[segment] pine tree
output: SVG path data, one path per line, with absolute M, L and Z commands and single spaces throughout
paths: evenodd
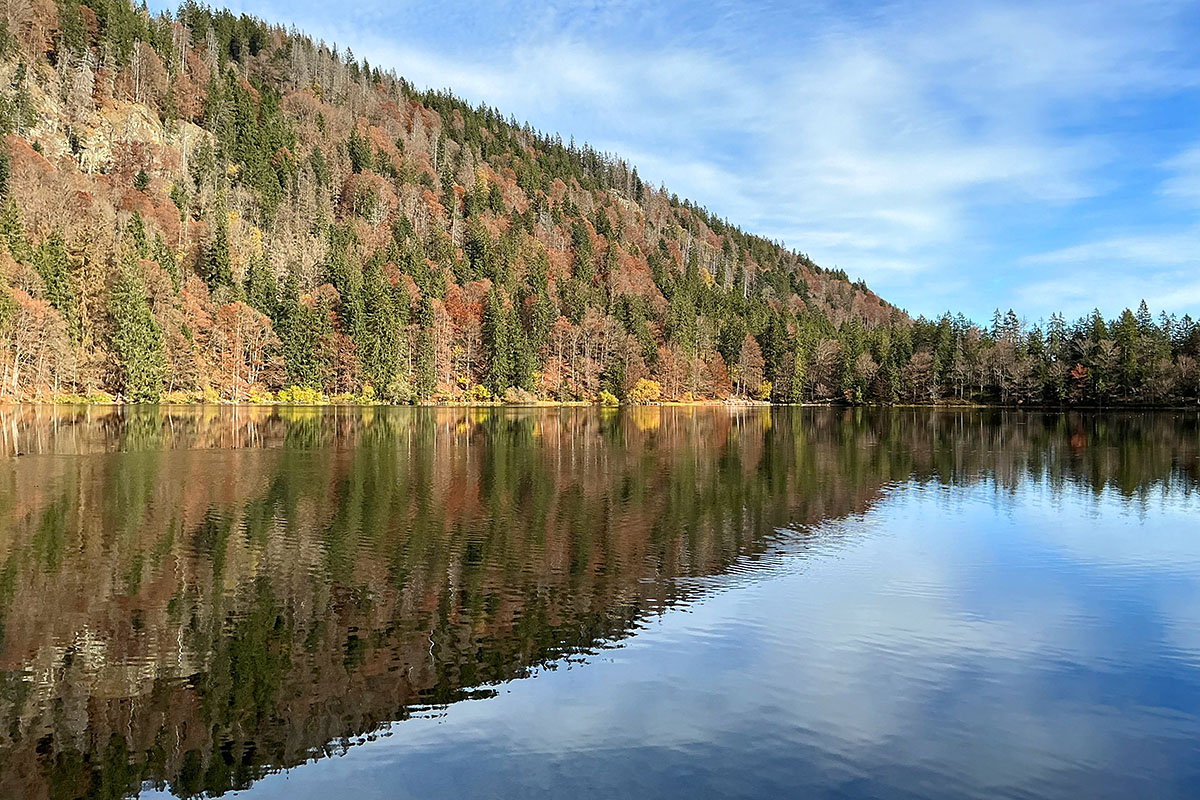
M 109 343 L 120 370 L 120 384 L 122 393 L 129 402 L 157 402 L 161 396 L 166 364 L 161 331 L 149 307 L 136 256 L 131 245 L 127 244 L 123 264 L 109 295 L 108 307 L 111 330 Z
M 484 385 L 496 396 L 502 395 L 505 390 L 513 385 L 511 326 L 503 305 L 503 301 L 498 290 L 493 286 L 486 298 L 483 311 L 482 326 L 483 347 L 487 364 Z
M 211 288 L 215 289 L 221 286 L 229 286 L 233 284 L 232 265 L 230 250 L 227 214 L 222 206 L 218 206 L 215 212 L 215 228 L 212 240 L 206 248 L 203 264 L 205 280 Z
M 428 398 L 434 394 L 437 385 L 436 376 L 436 357 L 433 327 L 434 313 L 432 302 L 428 296 L 423 296 L 418 305 L 417 319 L 418 327 L 418 335 L 414 384 L 414 389 L 419 397 Z
M 79 305 L 79 299 L 71 274 L 71 266 L 61 232 L 55 229 L 38 250 L 35 265 L 46 287 L 46 298 L 54 308 L 58 310 L 66 323 L 68 334 L 73 342 L 78 342 L 81 335 Z
M 14 199 L 10 197 L 0 212 L 0 239 L 7 247 L 14 260 L 23 264 L 28 264 L 33 260 L 34 252 L 27 239 L 19 210 Z
M 375 387 L 382 389 L 390 385 L 399 368 L 399 348 L 403 322 L 400 309 L 385 283 L 378 264 L 373 262 L 364 274 L 363 296 L 364 338 L 361 349 L 364 379 Z
M 506 338 L 508 343 L 510 371 L 509 385 L 528 391 L 534 391 L 535 357 L 528 338 L 522 326 L 520 316 L 516 307 L 512 307 L 508 313 Z
M 253 254 L 247 265 L 245 284 L 244 288 L 246 301 L 250 306 L 259 310 L 277 323 L 279 318 L 278 285 L 274 274 L 262 254 Z

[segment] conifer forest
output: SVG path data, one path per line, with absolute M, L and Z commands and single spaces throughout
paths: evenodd
M 426 91 L 343 46 L 316 41 L 296 30 L 189 2 L 161 16 L 119 0 L 7 0 L 0 33 L 0 397 L 6 401 L 557 402 L 637 403 L 736 399 L 785 403 L 978 403 L 1014 405 L 1193 405 L 1200 401 L 1200 327 L 1192 318 L 1154 313 L 1134 298 L 1120 316 L 1028 321 L 1014 309 L 977 322 L 956 314 L 913 318 L 840 270 L 822 268 L 801 251 L 753 234 L 642 178 L 628 161 L 441 91 Z

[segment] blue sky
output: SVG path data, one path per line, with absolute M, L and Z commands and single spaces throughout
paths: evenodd
M 1200 47 L 1200 4 L 1184 2 L 725 3 L 721 2 L 439 3 L 246 0 L 227 7 L 299 27 L 424 86 L 445 87 L 532 124 L 628 157 L 648 182 L 660 183 L 740 225 L 807 252 L 819 263 L 865 279 L 879 294 L 914 313 L 934 314 L 949 309 L 988 320 L 994 307 L 1013 308 L 1033 322 L 1059 309 L 1074 317 L 1096 307 L 1110 315 L 1145 298 L 1152 307 L 1200 316 Z

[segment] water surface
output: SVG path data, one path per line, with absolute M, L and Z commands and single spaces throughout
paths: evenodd
M 308 409 L 211 407 L 125 410 L 14 408 L 0 410 L 0 797 L 248 796 L 255 798 L 527 796 L 1088 797 L 1191 797 L 1200 781 L 1200 416 L 1194 413 L 1088 415 L 982 411 L 779 409 Z

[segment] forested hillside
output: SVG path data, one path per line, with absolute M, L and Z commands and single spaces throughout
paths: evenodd
M 1130 312 L 1110 323 L 1097 316 L 1030 327 L 1011 312 L 986 329 L 956 317 L 915 321 L 839 271 L 823 270 L 802 253 L 747 233 L 663 188 L 646 184 L 626 161 L 439 92 L 427 92 L 341 48 L 262 21 L 189 3 L 172 15 L 154 16 L 121 0 L 5 0 L 0 37 L 0 399 L 108 398 L 130 401 L 246 399 L 387 401 L 720 399 L 735 396 L 787 402 L 809 401 L 1196 402 L 1200 380 L 1200 332 L 1192 320 Z

